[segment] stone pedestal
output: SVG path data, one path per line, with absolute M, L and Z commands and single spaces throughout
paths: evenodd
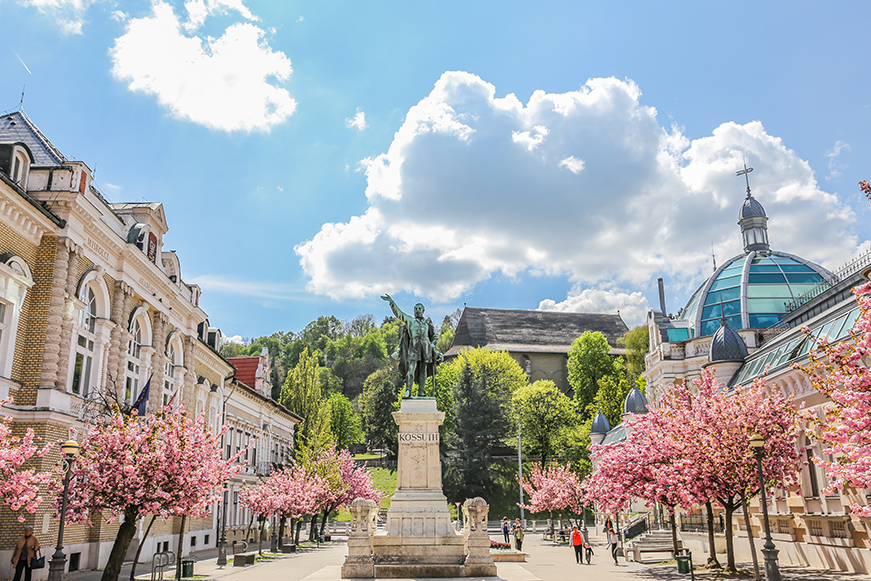
M 441 578 L 496 575 L 496 568 L 489 551 L 489 537 L 486 530 L 487 502 L 480 498 L 468 500 L 464 507 L 467 525 L 462 535 L 454 530 L 446 498 L 442 492 L 438 429 L 446 415 L 438 411 L 434 398 L 404 399 L 399 412 L 392 413 L 399 427 L 398 441 L 397 489 L 386 516 L 386 527 L 382 533 L 374 533 L 374 503 L 363 499 L 354 500 L 351 509 L 355 521 L 348 542 L 348 556 L 342 570 L 342 578 Z
M 438 429 L 444 420 L 445 413 L 437 411 L 435 399 L 404 399 L 399 412 L 392 413 L 399 427 L 398 441 L 397 489 L 386 516 L 387 520 L 385 532 L 376 534 L 373 539 L 376 577 L 462 577 L 465 558 L 464 538 L 454 530 L 446 498 L 442 492 Z

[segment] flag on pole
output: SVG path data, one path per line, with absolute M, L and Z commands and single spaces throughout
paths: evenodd
M 132 407 L 131 411 L 132 413 L 132 409 L 136 409 L 140 417 L 145 415 L 146 407 L 149 398 L 150 392 L 150 384 L 153 374 L 148 377 L 149 378 Z

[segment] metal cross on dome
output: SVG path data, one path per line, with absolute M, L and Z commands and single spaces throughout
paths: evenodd
M 737 172 L 737 176 L 744 175 L 747 187 L 746 192 L 747 190 L 747 195 L 748 199 L 751 195 L 751 192 L 749 184 L 749 179 L 748 174 L 753 171 L 753 168 L 748 168 L 746 164 L 746 158 L 744 161 L 744 169 Z

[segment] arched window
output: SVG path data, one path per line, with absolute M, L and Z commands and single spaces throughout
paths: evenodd
M 128 356 L 125 385 L 125 402 L 131 402 L 138 396 L 140 373 L 141 359 L 140 361 L 142 342 L 142 329 L 137 317 L 132 322 L 129 330 L 132 336 L 128 344 Z
M 95 327 L 97 316 L 97 300 L 94 292 L 90 285 L 83 285 L 79 299 L 84 303 L 78 322 L 76 332 L 75 357 L 73 366 L 72 381 L 70 388 L 74 394 L 86 397 L 92 392 L 92 372 L 94 368 L 94 356 L 96 336 Z
M 176 403 L 173 398 L 177 392 L 178 386 L 178 380 L 176 368 L 181 366 L 181 358 L 183 353 L 179 348 L 176 337 L 172 337 L 168 343 L 166 353 L 167 360 L 164 370 L 164 380 L 162 400 L 164 406 L 168 405 L 172 399 L 175 405 Z

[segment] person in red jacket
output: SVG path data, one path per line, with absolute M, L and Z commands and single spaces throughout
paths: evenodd
M 571 543 L 574 549 L 577 563 L 581 565 L 583 561 L 583 557 L 582 553 L 584 548 L 585 540 L 582 534 L 577 526 L 573 526 L 571 536 Z

